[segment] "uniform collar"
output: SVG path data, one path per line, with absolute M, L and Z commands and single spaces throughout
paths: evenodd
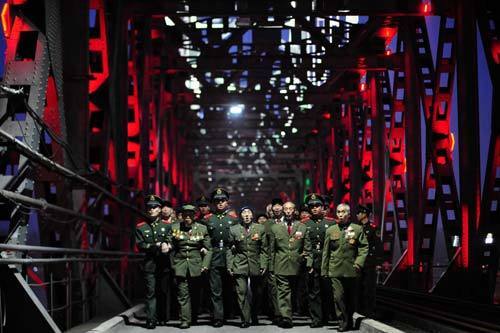
M 193 228 L 194 224 L 194 222 L 189 225 L 183 221 L 180 224 L 180 229 L 186 231 L 191 230 Z
M 350 226 L 351 222 L 349 221 L 346 223 L 338 223 L 338 225 L 339 229 L 343 230 L 348 228 Z
M 154 226 L 160 223 L 161 219 L 161 216 L 158 216 L 155 220 L 151 221 L 150 225 L 151 224 L 153 226 Z
M 215 212 L 215 215 L 220 218 L 224 217 L 226 214 L 227 216 L 227 214 L 229 210 L 229 208 L 225 210 L 220 212 Z
M 315 222 L 319 222 L 323 220 L 323 216 L 320 215 L 316 216 L 312 216 L 311 214 L 311 220 Z

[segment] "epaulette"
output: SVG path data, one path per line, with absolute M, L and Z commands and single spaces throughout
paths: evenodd
M 140 227 L 146 224 L 146 222 L 144 221 L 139 222 L 136 226 L 136 227 Z
M 229 212 L 228 215 L 229 216 L 233 218 L 237 218 L 238 217 L 236 213 L 232 212 Z
M 163 224 L 170 224 L 172 223 L 168 220 L 162 220 L 164 219 L 161 220 Z
M 304 218 L 300 220 L 300 223 L 304 224 L 311 219 L 307 217 L 308 218 Z
M 213 214 L 214 213 L 209 213 L 204 216 L 203 215 L 203 219 L 209 219 Z

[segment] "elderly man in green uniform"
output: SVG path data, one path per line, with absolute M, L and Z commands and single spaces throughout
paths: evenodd
M 292 287 L 299 272 L 301 264 L 305 258 L 308 262 L 307 267 L 311 259 L 309 254 L 310 250 L 310 244 L 308 241 L 307 230 L 306 226 L 299 221 L 294 219 L 295 206 L 292 202 L 288 202 L 283 205 L 284 217 L 282 221 L 279 221 L 271 225 L 269 234 L 270 244 L 270 271 L 274 274 L 276 283 L 278 308 L 281 316 L 279 326 L 283 328 L 289 328 L 293 327 L 292 314 Z
M 362 271 L 360 280 L 358 303 L 359 307 L 358 312 L 368 317 L 373 317 L 375 314 L 377 272 L 383 260 L 383 245 L 382 245 L 380 229 L 375 224 L 371 223 L 369 218 L 372 211 L 367 207 L 362 205 L 358 205 L 356 217 L 362 228 L 369 245 L 368 254 Z
M 322 275 L 331 278 L 336 315 L 339 320 L 339 326 L 338 331 L 346 331 L 352 328 L 354 307 L 356 299 L 356 279 L 359 275 L 364 265 L 368 251 L 368 243 L 360 225 L 351 223 L 350 218 L 350 208 L 348 204 L 338 204 L 336 212 L 338 219 L 338 223 L 330 227 L 326 231 L 323 252 L 321 270 Z
M 150 329 L 154 329 L 157 324 L 164 325 L 166 321 L 165 289 L 164 291 L 162 281 L 166 276 L 169 262 L 167 254 L 171 250 L 171 245 L 169 241 L 170 230 L 170 225 L 162 222 L 161 215 L 161 199 L 153 194 L 146 197 L 147 213 L 151 220 L 146 221 L 141 221 L 136 225 L 135 236 L 135 240 L 138 250 L 145 253 L 144 261 L 141 266 L 144 276 L 146 287 L 146 300 L 145 304 L 146 318 L 146 328 Z M 157 308 L 157 297 L 159 302 Z
M 254 212 L 248 207 L 243 207 L 240 212 L 240 223 L 230 228 L 229 243 L 230 248 L 227 251 L 227 268 L 230 275 L 234 277 L 238 302 L 242 316 L 241 328 L 246 328 L 250 326 L 251 320 L 253 324 L 258 324 L 257 313 L 258 309 L 255 305 L 259 302 L 260 298 L 259 291 L 260 291 L 261 277 L 267 270 L 268 266 L 268 240 L 266 235 L 264 226 L 254 222 Z M 252 299 L 249 298 L 251 293 Z
M 227 272 L 226 259 L 226 253 L 229 237 L 230 227 L 238 223 L 236 215 L 229 213 L 229 193 L 224 189 L 220 188 L 216 188 L 211 195 L 211 200 L 215 206 L 215 210 L 213 214 L 209 216 L 206 223 L 213 247 L 213 253 L 209 275 L 210 293 L 213 309 L 213 327 L 220 327 L 223 325 L 224 315 L 224 297 L 226 302 L 230 302 L 230 290 L 222 287 L 229 284 L 230 278 Z
M 195 222 L 194 221 L 195 212 L 196 208 L 190 204 L 182 206 L 183 220 L 172 225 L 171 239 L 172 245 L 172 266 L 175 273 L 178 290 L 177 294 L 180 311 L 180 328 L 185 329 L 190 327 L 193 316 L 192 315 L 191 299 L 190 294 L 194 280 L 209 269 L 212 256 L 212 248 L 210 238 L 206 226 Z
M 316 193 L 312 193 L 306 197 L 305 202 L 309 209 L 310 214 L 310 218 L 302 222 L 306 225 L 308 238 L 312 248 L 311 253 L 312 260 L 307 267 L 308 274 L 307 279 L 307 289 L 309 304 L 309 311 L 312 321 L 310 327 L 315 328 L 322 327 L 324 323 L 328 321 L 328 315 L 326 309 L 326 297 L 328 288 L 325 287 L 321 275 L 321 264 L 325 234 L 326 230 L 336 222 L 333 219 L 325 217 L 323 213 L 325 204 L 324 197 Z

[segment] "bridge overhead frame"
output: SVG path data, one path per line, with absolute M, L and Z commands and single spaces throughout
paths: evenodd
M 132 235 L 136 220 L 146 218 L 139 212 L 145 193 L 155 192 L 177 204 L 189 201 L 221 184 L 232 191 L 234 206 L 249 202 L 261 208 L 275 195 L 299 202 L 309 192 L 318 191 L 329 195 L 331 208 L 341 202 L 371 206 L 383 238 L 386 264 L 385 285 L 491 303 L 500 293 L 496 286 L 499 248 L 500 145 L 498 112 L 499 16 L 491 1 L 351 1 L 345 6 L 333 1 L 296 1 L 294 8 L 290 2 L 230 0 L 202 1 L 133 1 L 91 0 L 87 2 L 26 1 L 7 1 L 4 31 L 7 46 L 0 98 L 0 196 L 4 209 L 0 212 L 1 242 L 12 245 L 32 245 L 127 252 L 133 251 Z M 480 38 L 493 88 L 490 135 L 484 183 L 480 175 L 478 66 L 476 33 Z M 35 270 L 23 260 L 22 252 L 15 252 L 16 268 L 30 284 L 46 280 L 54 272 L 51 264 Z M 133 276 L 125 260 L 110 270 L 125 294 L 132 295 Z M 426 16 L 438 16 L 440 20 L 437 50 L 433 59 Z M 72 291 L 83 295 L 93 287 L 86 278 Z M 454 97 L 457 101 L 458 133 L 451 132 Z M 436 266 L 436 251 L 445 251 L 446 267 Z M 69 314 L 75 324 L 89 317 Z M 71 270 L 76 278 L 85 273 L 74 266 Z M 48 298 L 42 288 L 35 293 L 41 300 Z M 438 238 L 444 239 L 444 248 L 437 248 Z M 98 265 L 85 267 L 96 274 Z M 459 158 L 458 171 L 452 160 Z

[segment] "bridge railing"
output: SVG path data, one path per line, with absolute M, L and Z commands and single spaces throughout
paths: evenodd
M 88 320 L 97 315 L 114 315 L 133 305 L 130 299 L 136 299 L 140 294 L 137 281 L 139 277 L 137 265 L 143 255 L 138 253 L 106 250 L 88 250 L 69 248 L 4 244 L 0 244 L 0 290 L 2 302 L 0 302 L 0 320 L 2 331 L 39 330 L 44 327 L 49 331 L 63 331 Z M 127 265 L 125 288 L 120 287 L 122 280 L 123 265 Z

